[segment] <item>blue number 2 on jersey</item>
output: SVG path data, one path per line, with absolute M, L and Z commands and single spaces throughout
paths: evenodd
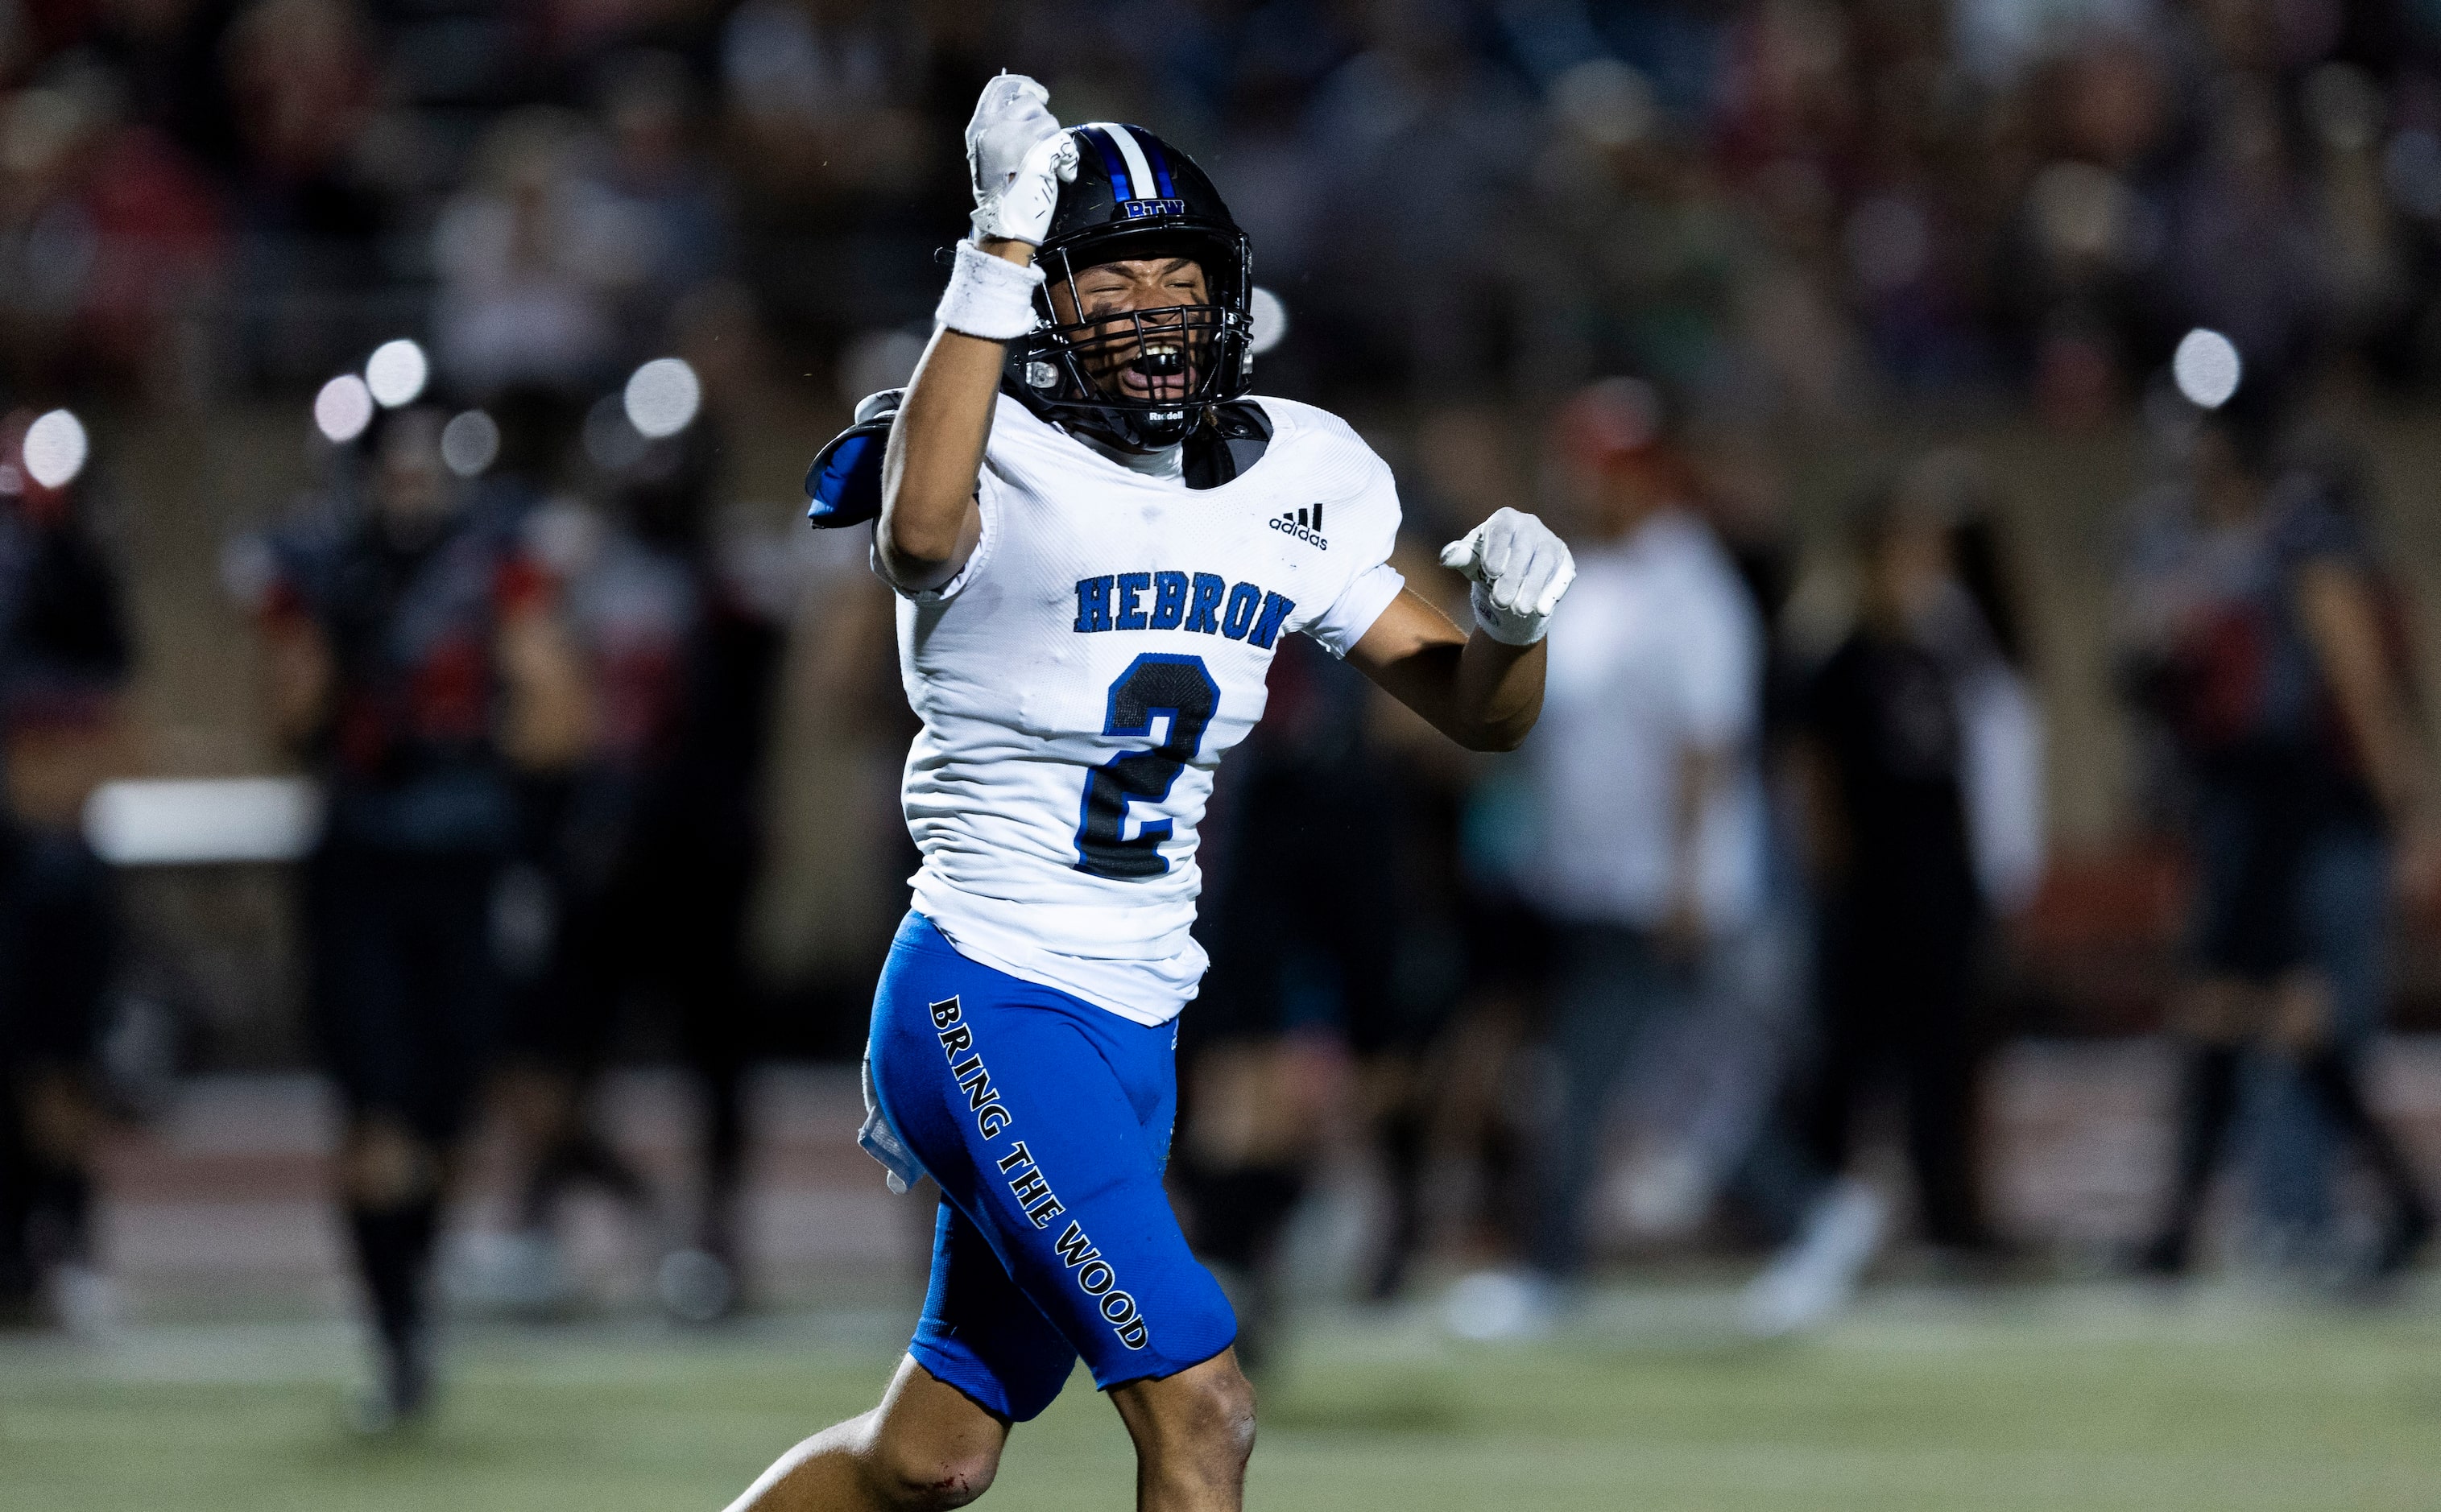
M 1149 653 L 1138 656 L 1110 689 L 1104 735 L 1150 736 L 1154 718 L 1166 714 L 1170 725 L 1161 744 L 1149 749 L 1122 753 L 1089 772 L 1084 785 L 1077 836 L 1078 870 L 1113 879 L 1163 875 L 1169 868 L 1156 848 L 1173 833 L 1170 819 L 1146 819 L 1134 837 L 1124 835 L 1131 802 L 1157 803 L 1166 797 L 1181 769 L 1197 754 L 1219 700 L 1219 691 L 1200 657 L 1188 655 Z

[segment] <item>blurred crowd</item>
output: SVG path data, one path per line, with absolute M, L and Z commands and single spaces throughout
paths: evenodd
M 299 890 L 314 1046 L 347 1109 L 337 1187 L 386 1362 L 373 1412 L 412 1412 L 428 1379 L 426 1283 L 462 1136 L 492 1109 L 518 1152 L 516 1230 L 487 1253 L 494 1294 L 549 1303 L 562 1196 L 590 1183 L 667 1232 L 660 1294 L 681 1316 L 719 1317 L 750 1291 L 738 1233 L 748 1065 L 781 1049 L 855 1044 L 853 991 L 820 1000 L 846 1028 L 780 1042 L 749 943 L 778 851 L 816 855 L 798 924 L 845 978 L 877 963 L 912 862 L 858 753 L 905 742 L 883 594 L 848 552 L 759 549 L 726 522 L 759 394 L 831 415 L 907 373 L 967 199 L 958 132 L 981 81 L 1003 66 L 1040 77 L 1063 120 L 1137 119 L 1195 154 L 1227 194 L 1288 325 L 1257 387 L 1344 408 L 1399 468 L 1414 585 L 1450 588 L 1426 553 L 1502 503 L 1543 511 L 1579 550 L 1542 729 L 1516 758 L 1461 757 L 1309 645 L 1282 648 L 1265 724 L 1222 771 L 1205 855 L 1211 978 L 1184 1018 L 1176 1191 L 1261 1349 L 1295 1215 L 1354 1150 L 1388 1194 L 1361 1289 L 1397 1295 L 1428 1248 L 1460 1257 L 1450 1324 L 1482 1336 L 1548 1327 L 1590 1261 L 1626 1242 L 1729 1241 L 1769 1256 L 1745 1298 L 1749 1327 L 1782 1333 L 1835 1311 L 1893 1233 L 1913 1232 L 1960 1274 L 2006 1273 L 2024 1257 L 1992 1218 L 1981 1143 L 1998 948 L 2046 872 L 2040 626 L 2009 553 L 2010 481 L 1969 451 L 1929 451 L 1845 504 L 1832 541 L 1799 539 L 1763 438 L 1902 418 L 1919 429 L 2026 415 L 2069 433 L 2141 418 L 2154 480 L 2133 499 L 2113 627 L 2153 824 L 2191 855 L 2197 903 L 2169 1019 L 2180 1059 L 2170 1205 L 2126 1263 L 2186 1271 L 2216 1172 L 2246 1151 L 2268 1252 L 2360 1284 L 2411 1264 L 2430 1227 L 2419 1178 L 2366 1103 L 2360 1071 L 2383 1017 L 2391 889 L 2441 878 L 2404 592 L 2330 393 L 2425 389 L 2441 366 L 2441 20 L 2403 0 L 1274 0 L 1262 5 L 819 0 L 0 0 L 0 688 L 10 811 L 0 872 L 0 1308 L 90 1271 L 91 1051 L 111 973 L 111 882 L 76 822 L 144 654 L 120 612 L 101 485 L 58 459 L 63 417 L 285 405 L 316 474 L 278 523 L 233 543 L 225 574 L 262 638 L 266 725 L 326 798 Z M 698 1184 L 677 1205 L 631 1168 L 596 1101 L 605 1064 L 639 1042 L 679 1059 L 699 1092 Z M 1913 1204 L 1859 1165 L 1891 1093 Z M 2335 1171 L 2344 1149 L 2379 1179 L 2369 1240 Z M 813 808 L 773 800 L 781 749 L 818 764 Z M 828 732 L 789 747 L 788 695 Z
M 795 351 L 845 362 L 930 307 L 931 262 L 964 194 L 957 131 L 981 79 L 1004 66 L 1041 77 L 1066 119 L 1143 118 L 1207 164 L 1256 238 L 1259 271 L 1311 337 L 1281 354 L 1279 381 L 1354 403 L 1556 395 L 1609 370 L 1648 375 L 1715 426 L 2023 398 L 2068 425 L 2103 417 L 2197 324 L 2228 332 L 2253 361 L 2285 369 L 2340 355 L 2383 383 L 2422 382 L 2435 362 L 2432 267 L 2441 218 L 2441 34 L 2414 5 L 2319 0 L 1923 0 L 1612 3 L 1601 0 L 1275 0 L 1268 4 L 872 4 L 850 0 L 579 0 L 518 7 L 451 0 L 12 0 L 0 18 L 0 300 L 7 380 L 30 396 L 92 385 L 173 403 L 318 382 L 399 328 L 429 327 L 448 376 L 469 395 L 526 378 L 581 387 L 665 343 L 664 320 L 708 283 L 737 279 Z

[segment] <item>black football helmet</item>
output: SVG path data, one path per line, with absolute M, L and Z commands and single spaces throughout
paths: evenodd
M 1061 188 L 1048 233 L 1035 257 L 1046 279 L 1035 300 L 1041 323 L 1030 335 L 1010 344 L 1005 386 L 1034 411 L 1127 451 L 1155 451 L 1183 441 L 1214 407 L 1242 395 L 1252 382 L 1250 243 L 1207 176 L 1186 156 L 1141 127 L 1095 122 L 1070 130 L 1078 149 L 1078 174 Z M 1105 318 L 1060 324 L 1049 294 L 1064 284 L 1072 310 L 1082 310 L 1075 289 L 1077 274 L 1099 263 L 1153 257 L 1189 257 L 1204 273 L 1211 303 L 1129 312 Z M 1126 379 L 1131 370 L 1145 392 L 1130 393 Z

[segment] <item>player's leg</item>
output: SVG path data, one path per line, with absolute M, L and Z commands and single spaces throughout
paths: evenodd
M 1109 1392 L 1138 1451 L 1138 1512 L 1235 1512 L 1242 1506 L 1244 1474 L 1256 1439 L 1255 1393 L 1231 1349 L 1176 1375 L 1129 1381 Z
M 71 1276 L 86 1274 L 90 1259 L 91 1161 L 102 1122 L 94 1092 L 94 1066 L 98 1029 L 114 963 L 115 921 L 108 871 L 73 832 L 35 828 L 21 837 L 17 884 L 9 912 L 13 935 L 6 953 L 13 1012 L 18 1017 L 17 1075 L 27 1171 L 27 1245 L 36 1273 L 49 1276 L 63 1317 L 75 1317 L 79 1305 Z
M 638 1168 L 603 1134 L 594 1112 L 595 1094 L 617 1015 L 613 972 L 575 963 L 588 953 L 569 939 L 565 918 L 541 981 L 525 983 L 509 1003 L 497 1069 L 492 1080 L 494 1098 L 523 1172 L 515 1180 L 511 1232 L 486 1252 L 479 1285 L 491 1288 L 498 1305 L 541 1317 L 566 1301 L 572 1287 L 556 1230 L 564 1199 L 571 1191 L 589 1185 L 615 1199 L 634 1222 L 648 1223 L 654 1211 L 655 1192 Z
M 959 1248 L 936 1250 L 935 1293 L 911 1352 L 928 1370 L 1018 1422 L 1047 1406 L 1073 1356 L 1082 1355 L 1099 1388 L 1119 1397 L 1138 1438 L 1147 1507 L 1232 1506 L 1251 1433 L 1253 1400 L 1231 1353 L 1237 1323 L 1216 1281 L 1189 1251 L 1162 1181 L 1177 1099 L 1172 1026 L 1139 1024 L 1067 995 L 1003 975 L 961 957 L 920 918 L 902 932 L 877 1007 L 872 1061 L 876 1089 L 890 1122 L 956 1206 L 944 1236 L 974 1235 L 999 1263 L 998 1277 Z M 1044 1321 L 1065 1346 L 1056 1353 L 1032 1330 Z M 1023 1294 L 993 1305 L 1002 1285 Z
M 862 1512 L 866 1509 L 963 1506 L 988 1487 L 1011 1423 L 1039 1415 L 1073 1373 L 1077 1353 L 1015 1284 L 983 1233 L 947 1198 L 938 1205 L 929 1291 L 910 1352 L 877 1409 L 816 1433 L 785 1455 L 732 1507 L 732 1512 Z M 934 1059 L 949 1065 L 929 1031 L 933 999 L 975 993 L 996 976 L 958 958 L 912 914 L 894 945 L 876 995 L 875 1075 L 895 1081 L 905 1102 L 926 1095 Z M 936 1125 L 929 1125 L 917 1152 L 941 1172 L 966 1171 L 947 1183 L 973 1201 L 972 1167 Z M 915 1054 L 895 1053 L 888 1026 L 902 1016 L 917 1021 Z M 968 1111 L 953 1079 L 941 1076 L 961 1111 Z
M 1981 1061 L 1971 1000 L 1971 955 L 1975 919 L 1961 908 L 1941 918 L 1928 909 L 1910 925 L 1885 937 L 1901 990 L 1890 1006 L 1908 1018 L 1900 1050 L 1907 1084 L 1907 1152 L 1916 1179 L 1925 1237 L 1936 1245 L 1967 1252 L 1991 1251 L 1996 1243 L 1984 1217 L 1981 1199 L 1979 1124 Z
M 879 1407 L 807 1438 L 786 1454 L 728 1509 L 732 1512 L 915 1512 L 963 1506 L 983 1494 L 994 1477 L 1010 1425 L 958 1390 L 939 1380 L 910 1357 L 903 1359 Z
M 2307 956 L 2314 965 L 2284 981 L 2272 1018 L 2275 1042 L 2297 1062 L 2303 1081 L 2335 1125 L 2353 1143 L 2388 1197 L 2390 1214 L 2368 1268 L 2376 1280 L 2393 1275 L 2411 1263 L 2435 1229 L 2434 1214 L 2414 1163 L 2373 1111 L 2364 1078 L 2365 1063 L 2378 1035 L 2389 987 L 2395 856 L 2391 846 L 2366 824 L 2337 821 L 2324 830 L 2308 849 L 2298 878 L 2297 905 Z
M 2293 1064 L 2301 1080 L 2325 1117 L 2356 1148 L 2390 1203 L 2389 1221 L 2371 1268 L 2376 1275 L 2388 1275 L 2403 1266 L 2430 1235 L 2435 1223 L 2412 1162 L 2375 1114 L 2358 1065 L 2339 1040 L 2332 987 L 2323 974 L 2302 969 L 2283 981 L 2275 990 L 2269 1038 L 2273 1047 Z
M 1878 1013 L 1882 992 L 1866 951 L 1856 906 L 1853 899 L 1832 898 L 1824 907 L 1815 946 L 1815 986 L 1817 1041 L 1815 1063 L 1801 1100 L 1800 1125 L 1807 1156 L 1825 1178 L 1833 1180 L 1846 1174 L 1851 1158 L 1857 1104 L 1882 1048 L 1882 1035 Z
M 1585 925 L 1568 930 L 1564 965 L 1555 987 L 1550 1045 L 1560 1063 L 1561 1107 L 1546 1143 L 1531 1256 L 1536 1269 L 1549 1281 L 1572 1281 L 1582 1272 L 1584 1256 L 1582 1226 L 1585 1198 L 1599 1172 L 1604 1119 L 1612 1099 L 1647 1031 L 1663 989 L 1663 971 L 1645 934 L 1623 927 Z
M 1237 1326 L 1218 1286 L 1190 1254 L 1163 1196 L 1160 1179 L 1179 1104 L 1173 1053 L 1159 1052 L 1165 1035 L 1104 1016 L 1083 1021 L 1146 1138 L 1145 1153 L 1153 1161 L 1149 1191 L 1140 1189 L 1142 1172 L 1076 1203 L 1077 1222 L 1111 1236 L 1123 1215 L 1148 1230 L 1143 1240 L 1122 1233 L 1108 1252 L 1146 1295 L 1145 1312 L 1162 1319 L 1161 1359 L 1130 1360 L 1112 1342 L 1109 1292 L 1097 1299 L 1079 1350 L 1116 1407 L 1137 1450 L 1139 1512 L 1234 1512 L 1242 1505 L 1244 1473 L 1256 1439 L 1256 1395 L 1229 1340 Z M 1055 1133 L 1042 1153 L 1046 1170 L 1077 1164 L 1078 1153 Z M 1072 1140 L 1092 1127 L 1088 1120 L 1062 1133 Z M 1073 1314 L 1062 1319 L 1073 1336 L 1077 1323 Z M 1080 1286 L 1090 1264 L 1073 1269 Z M 1204 1356 L 1183 1370 L 1173 1362 Z M 1130 1343 L 1122 1329 L 1115 1341 Z
M 955 1506 L 979 1496 L 990 1483 L 1011 1422 L 1038 1415 L 1061 1389 L 1076 1363 L 1076 1352 L 1013 1282 L 981 1232 L 946 1199 L 938 1207 L 933 1255 L 923 1316 L 908 1356 L 879 1408 L 808 1438 L 782 1459 L 736 1506 L 740 1512 L 780 1512 L 800 1507 L 841 1508 Z
M 2251 1006 L 2259 995 L 2234 977 L 2215 975 L 2186 984 L 2172 1003 L 2171 1025 L 2182 1043 L 2175 1101 L 2174 1161 L 2168 1195 L 2156 1229 L 2137 1256 L 2140 1269 L 2168 1277 L 2185 1273 L 2191 1262 L 2195 1233 L 2238 1113 L 2244 1039 L 2259 1016 Z
M 738 1227 L 748 1134 L 745 1083 L 751 1047 L 752 1007 L 743 951 L 754 859 L 749 848 L 711 838 L 667 846 L 657 913 L 668 923 L 664 956 L 672 999 L 678 1014 L 679 1049 L 696 1090 L 703 1181 L 694 1244 L 728 1273 L 729 1305 L 735 1305 L 747 1284 Z
M 605 876 L 595 868 L 562 866 L 560 915 L 543 978 L 525 998 L 530 1015 L 509 1054 L 515 1074 L 503 1080 L 513 1119 L 533 1161 L 521 1197 L 521 1220 L 531 1234 L 548 1233 L 565 1192 L 588 1183 L 613 1197 L 640 1219 L 650 1218 L 656 1195 L 644 1176 L 600 1132 L 593 1103 L 629 986 L 638 979 L 640 958 L 650 953 L 661 933 L 654 899 L 638 896 L 633 860 L 622 855 Z M 605 838 L 602 849 L 617 852 L 615 842 Z
M 325 1066 L 337 1084 L 347 1111 L 336 1173 L 339 1195 L 382 1361 L 381 1387 L 362 1416 L 368 1426 L 380 1426 L 412 1413 L 423 1403 L 427 1377 L 421 1277 L 437 1226 L 441 1174 L 438 1154 L 418 1137 L 406 1111 L 421 1057 L 404 984 L 408 967 L 397 930 L 401 875 L 385 858 L 335 847 L 316 857 L 304 892 L 317 1035 Z
M 2159 1222 L 2135 1257 L 2138 1269 L 2163 1277 L 2184 1275 L 2192 1263 L 2195 1236 L 2239 1111 L 2245 1045 L 2265 1027 L 2265 997 L 2255 982 L 2269 955 L 2268 940 L 2280 932 L 2278 914 L 2266 915 L 2266 894 L 2257 881 L 2260 825 L 2241 792 L 2225 783 L 2205 783 L 2197 794 L 2192 846 L 2199 873 L 2185 950 L 2192 978 L 2173 996 L 2168 1023 L 2180 1051 L 2174 1107 L 2174 1161 L 2169 1190 Z
M 1063 1208 L 1040 1228 L 1019 1223 L 1029 1188 L 1018 1187 L 1016 1198 L 987 1183 L 979 1209 L 998 1218 L 993 1233 L 1013 1277 L 1080 1355 L 1123 1418 L 1138 1453 L 1137 1505 L 1144 1512 L 1229 1512 L 1241 1506 L 1244 1472 L 1255 1440 L 1255 1395 L 1232 1345 L 1237 1322 L 1218 1285 L 1188 1250 L 1162 1187 L 1161 1161 L 1177 1103 L 1166 1056 L 1145 1056 L 1143 1042 L 1166 1043 L 1166 1035 L 1078 1004 L 1076 1026 L 1094 1041 L 1057 1079 L 1026 1074 L 1040 1065 L 1016 1055 L 1009 1105 L 1031 1128 L 1025 1157 Z M 1112 1137 L 1132 1112 L 1146 1141 L 1133 1161 L 1124 1159 L 1125 1140 Z M 1068 1117 L 1058 1121 L 1027 1115 L 1043 1110 L 1034 1089 L 1055 1085 Z

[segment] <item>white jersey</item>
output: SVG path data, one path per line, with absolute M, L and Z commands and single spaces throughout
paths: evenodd
M 923 725 L 905 765 L 903 808 L 924 861 L 913 881 L 913 904 L 968 958 L 1152 1025 L 1171 1020 L 1193 995 L 1208 963 L 1190 932 L 1201 885 L 1196 838 L 1220 759 L 1263 714 L 1268 669 L 1280 635 L 1300 631 L 1345 656 L 1404 585 L 1388 562 L 1401 515 L 1390 471 L 1342 420 L 1304 404 L 1257 399 L 1275 429 L 1266 452 L 1231 482 L 1190 491 L 1176 473 L 1136 472 L 1001 396 L 978 482 L 983 535 L 965 569 L 941 590 L 900 595 L 897 621 L 903 686 Z

